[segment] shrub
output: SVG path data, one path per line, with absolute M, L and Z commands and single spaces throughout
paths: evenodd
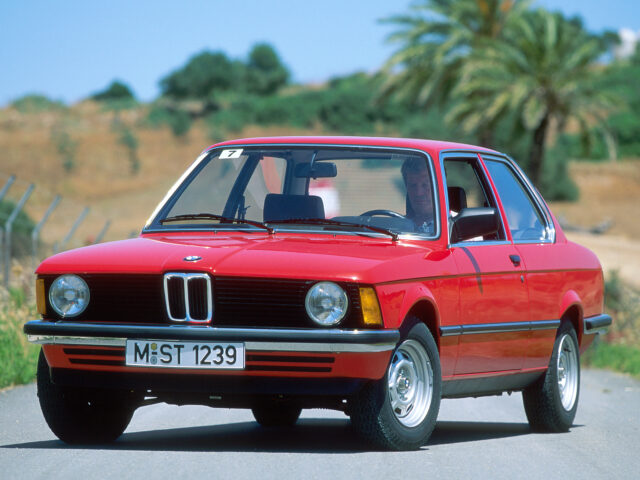
M 26 302 L 24 292 L 14 289 L 10 292 L 0 288 L 0 366 L 0 388 L 32 381 L 35 376 L 39 347 L 29 343 L 22 331 L 23 324 L 36 316 L 35 306 Z
M 138 173 L 140 169 L 140 162 L 137 151 L 139 143 L 138 139 L 133 131 L 123 123 L 119 123 L 116 129 L 118 133 L 118 143 L 126 148 L 130 166 L 130 172 L 134 175 Z
M 76 166 L 76 159 L 77 141 L 73 140 L 67 131 L 57 127 L 54 127 L 51 132 L 51 138 L 57 152 L 60 157 L 63 169 L 67 172 L 70 172 L 74 170 Z
M 184 137 L 189 131 L 192 124 L 192 119 L 189 113 L 178 108 L 169 108 L 156 104 L 151 107 L 146 119 L 146 123 L 153 128 L 158 128 L 162 126 L 168 126 L 176 137 Z
M 35 225 L 33 221 L 23 209 L 18 214 L 12 226 L 12 252 L 13 256 L 23 256 L 30 254 L 31 239 L 30 235 Z M 9 200 L 5 199 L 0 202 L 0 224 L 3 225 L 15 208 L 15 203 Z
M 49 98 L 43 95 L 35 94 L 29 94 L 31 95 L 26 95 L 12 102 L 11 106 L 22 113 L 37 113 L 47 111 L 56 111 L 66 109 L 66 106 L 62 102 L 49 99 Z

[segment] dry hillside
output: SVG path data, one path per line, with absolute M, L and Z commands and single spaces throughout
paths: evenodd
M 210 141 L 203 125 L 195 125 L 183 140 L 175 138 L 167 128 L 154 129 L 145 124 L 146 108 L 115 113 L 105 111 L 96 103 L 84 102 L 66 111 L 25 114 L 9 108 L 0 110 L 0 188 L 11 173 L 18 177 L 7 197 L 17 201 L 31 181 L 37 185 L 34 193 L 27 203 L 27 212 L 38 221 L 56 194 L 62 194 L 63 200 L 42 233 L 50 244 L 63 238 L 84 206 L 90 206 L 91 211 L 67 247 L 90 243 L 108 219 L 112 222 L 105 240 L 124 238 L 136 234 L 169 187 Z M 640 270 L 640 223 L 636 209 L 640 202 L 640 161 L 627 161 L 614 164 L 575 163 L 571 165 L 571 173 L 580 187 L 581 197 L 577 203 L 551 205 L 552 210 L 568 224 L 579 229 L 592 227 L 610 219 L 611 226 L 604 236 L 570 231 L 567 236 L 596 250 L 606 268 L 619 268 L 624 277 L 638 284 L 635 273 Z M 132 175 L 126 148 L 118 140 L 116 125 L 126 125 L 135 135 L 138 141 L 137 155 L 140 160 L 140 171 Z M 64 131 L 75 143 L 74 168 L 68 173 L 63 167 L 63 156 L 57 147 L 54 137 L 56 131 Z M 282 127 L 268 129 L 246 128 L 242 136 L 312 133 Z

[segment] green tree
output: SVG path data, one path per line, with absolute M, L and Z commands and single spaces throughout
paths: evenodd
M 617 62 L 607 68 L 597 85 L 605 91 L 620 97 L 622 107 L 614 112 L 607 120 L 607 128 L 615 139 L 616 146 L 619 146 L 620 156 L 627 156 L 640 157 L 640 85 L 638 81 L 640 77 L 640 56 L 635 64 L 633 58 L 628 61 Z M 616 158 L 609 153 L 609 158 Z M 636 49 L 637 56 L 640 50 Z
M 127 85 L 122 82 L 115 80 L 104 90 L 95 94 L 90 97 L 94 100 L 99 101 L 128 100 L 135 100 L 135 97 L 131 90 Z
M 230 60 L 225 53 L 205 51 L 191 57 L 185 66 L 171 73 L 160 81 L 162 95 L 179 100 L 195 99 L 212 101 L 216 94 L 236 88 L 241 83 L 245 73 L 245 66 L 240 62 Z
M 261 95 L 270 95 L 275 93 L 278 89 L 286 84 L 289 77 L 289 72 L 282 63 L 275 50 L 268 44 L 262 43 L 254 46 L 250 52 L 248 62 L 246 68 L 246 86 L 248 91 L 254 93 Z
M 382 99 L 397 94 L 420 106 L 428 108 L 434 104 L 442 106 L 451 100 L 453 91 L 463 68 L 471 54 L 484 46 L 484 41 L 502 38 L 509 21 L 523 12 L 529 2 L 513 0 L 425 0 L 413 6 L 411 14 L 392 17 L 384 21 L 398 25 L 399 29 L 389 37 L 389 41 L 401 44 L 401 48 L 390 58 L 384 69 L 388 78 L 382 88 Z M 478 131 L 479 141 L 484 144 L 491 144 L 491 125 Z
M 527 12 L 515 18 L 501 39 L 484 42 L 483 48 L 476 49 L 464 65 L 454 91 L 459 101 L 448 117 L 449 121 L 460 122 L 467 131 L 478 132 L 487 124 L 494 125 L 507 116 L 513 117 L 512 134 L 526 133 L 531 137 L 526 167 L 533 182 L 538 185 L 542 179 L 545 150 L 551 128 L 561 133 L 570 121 L 577 126 L 585 144 L 590 141 L 594 124 L 602 123 L 612 104 L 612 97 L 598 87 L 596 80 L 600 73 L 594 64 L 604 51 L 605 46 L 601 39 L 586 32 L 579 20 L 564 18 L 561 14 L 540 9 Z

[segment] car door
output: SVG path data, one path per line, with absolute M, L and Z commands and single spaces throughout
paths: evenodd
M 563 250 L 554 244 L 555 234 L 551 217 L 546 207 L 536 191 L 519 169 L 511 162 L 506 159 L 483 155 L 483 159 L 498 193 L 507 219 L 507 226 L 515 247 L 525 269 L 525 276 L 530 298 L 530 330 L 528 346 L 523 368 L 530 369 L 546 367 L 550 358 L 556 332 L 560 322 L 557 318 L 563 273 L 559 267 L 562 263 Z
M 452 244 L 451 251 L 457 266 L 460 283 L 460 325 L 443 328 L 443 335 L 457 335 L 459 339 L 458 356 L 454 373 L 460 375 L 494 372 L 513 371 L 521 369 L 523 364 L 528 333 L 528 319 L 529 315 L 528 296 L 522 264 L 515 246 L 507 239 L 505 227 L 501 225 L 497 233 L 486 238 L 477 238 Z M 479 207 L 499 208 L 479 158 L 476 154 L 456 154 L 443 155 L 443 168 L 446 178 L 449 219 L 449 231 L 453 220 L 461 209 Z

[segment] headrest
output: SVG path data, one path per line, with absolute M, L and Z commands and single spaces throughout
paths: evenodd
M 453 186 L 447 188 L 449 203 L 449 207 L 450 211 L 460 212 L 462 209 L 467 208 L 467 202 L 465 190 L 461 187 Z
M 304 195 L 268 194 L 265 199 L 263 217 L 265 222 L 300 218 L 304 219 L 315 218 L 325 219 L 325 215 L 323 202 L 320 196 Z

